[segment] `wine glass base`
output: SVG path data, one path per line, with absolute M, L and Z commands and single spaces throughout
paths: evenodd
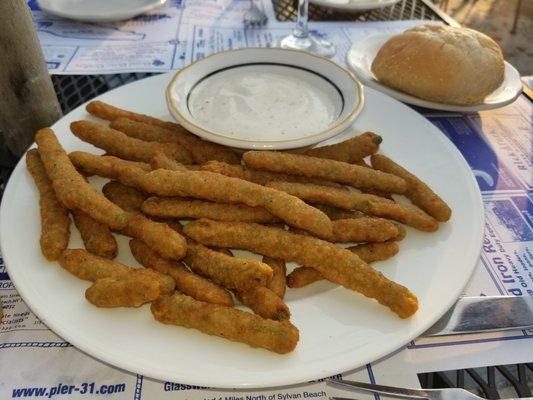
M 279 47 L 283 48 L 290 49 L 305 51 L 329 58 L 334 56 L 336 52 L 335 46 L 330 42 L 326 40 L 320 38 L 311 34 L 304 38 L 300 38 L 295 36 L 292 34 L 280 40 Z

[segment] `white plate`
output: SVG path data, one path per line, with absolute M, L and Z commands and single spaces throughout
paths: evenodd
M 454 303 L 471 276 L 479 257 L 484 219 L 480 192 L 469 167 L 452 143 L 432 124 L 406 106 L 369 88 L 367 106 L 354 126 L 358 131 L 373 130 L 384 136 L 382 151 L 416 173 L 436 190 L 453 208 L 453 218 L 434 233 L 424 233 L 409 229 L 398 256 L 375 265 L 386 276 L 410 288 L 419 298 L 420 310 L 410 319 L 402 320 L 384 307 L 356 293 L 326 282 L 321 282 L 302 289 L 287 290 L 286 301 L 292 312 L 292 321 L 300 329 L 300 340 L 294 353 L 282 356 L 176 326 L 163 325 L 154 320 L 147 305 L 137 309 L 98 309 L 85 300 L 84 293 L 90 284 L 69 274 L 56 263 L 46 262 L 38 246 L 40 228 L 37 190 L 22 160 L 15 169 L 5 190 L 0 211 L 0 228 L 1 248 L 8 273 L 25 302 L 49 328 L 84 352 L 114 366 L 162 380 L 212 387 L 268 387 L 297 383 L 353 369 L 391 353 L 418 336 L 434 323 Z M 160 75 L 130 84 L 104 94 L 99 99 L 122 107 L 168 119 L 163 93 L 171 75 Z M 69 122 L 89 117 L 81 106 L 53 126 L 66 150 L 97 151 L 90 145 L 82 142 L 69 132 Z M 137 266 L 128 249 L 126 238 L 120 237 L 119 261 Z M 69 247 L 80 247 L 81 243 L 76 230 Z M 338 140 L 355 134 L 347 131 Z M 102 178 L 93 182 L 102 184 Z
M 391 6 L 399 2 L 401 0 L 310 0 L 311 3 L 321 6 L 346 11 L 365 11 L 382 8 L 386 7 Z
M 336 135 L 349 127 L 363 107 L 363 87 L 350 72 L 328 59 L 304 52 L 277 48 L 246 48 L 215 54 L 191 64 L 176 73 L 167 89 L 167 105 L 172 115 L 184 126 L 192 132 L 210 141 L 240 149 L 267 149 L 271 150 L 292 149 L 313 145 Z
M 519 73 L 511 64 L 505 62 L 504 80 L 500 87 L 486 97 L 483 103 L 471 106 L 465 106 L 446 104 L 429 101 L 398 91 L 382 84 L 377 80 L 371 70 L 372 63 L 380 48 L 393 34 L 380 34 L 369 36 L 357 43 L 353 44 L 346 56 L 346 62 L 349 67 L 363 84 L 369 86 L 403 102 L 414 105 L 438 110 L 460 112 L 475 112 L 492 109 L 499 108 L 511 103 L 519 96 L 522 91 L 522 84 Z
M 88 22 L 107 22 L 125 20 L 165 4 L 167 0 L 37 0 L 39 7 L 44 11 L 51 14 L 70 19 Z

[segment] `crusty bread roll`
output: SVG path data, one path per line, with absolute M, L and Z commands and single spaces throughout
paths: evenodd
M 484 98 L 500 86 L 504 77 L 504 64 L 501 50 L 497 43 L 487 36 L 474 30 L 440 25 L 422 25 L 410 29 L 389 39 L 380 49 L 372 64 L 372 71 L 379 81 L 388 86 L 420 98 L 446 104 L 471 105 L 483 102 Z

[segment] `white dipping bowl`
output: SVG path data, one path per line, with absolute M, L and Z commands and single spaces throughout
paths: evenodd
M 275 150 L 293 149 L 309 147 L 336 135 L 350 126 L 362 109 L 364 104 L 363 87 L 349 71 L 328 59 L 300 51 L 272 48 L 247 48 L 215 54 L 195 62 L 176 73 L 167 88 L 166 98 L 169 111 L 186 129 L 207 140 L 238 149 Z

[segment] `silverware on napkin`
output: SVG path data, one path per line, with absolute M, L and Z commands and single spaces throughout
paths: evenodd
M 454 306 L 436 323 L 420 336 L 431 336 L 450 335 L 508 330 L 533 328 L 533 296 L 525 296 L 521 297 L 509 296 L 496 296 L 492 297 L 466 297 L 460 298 Z

